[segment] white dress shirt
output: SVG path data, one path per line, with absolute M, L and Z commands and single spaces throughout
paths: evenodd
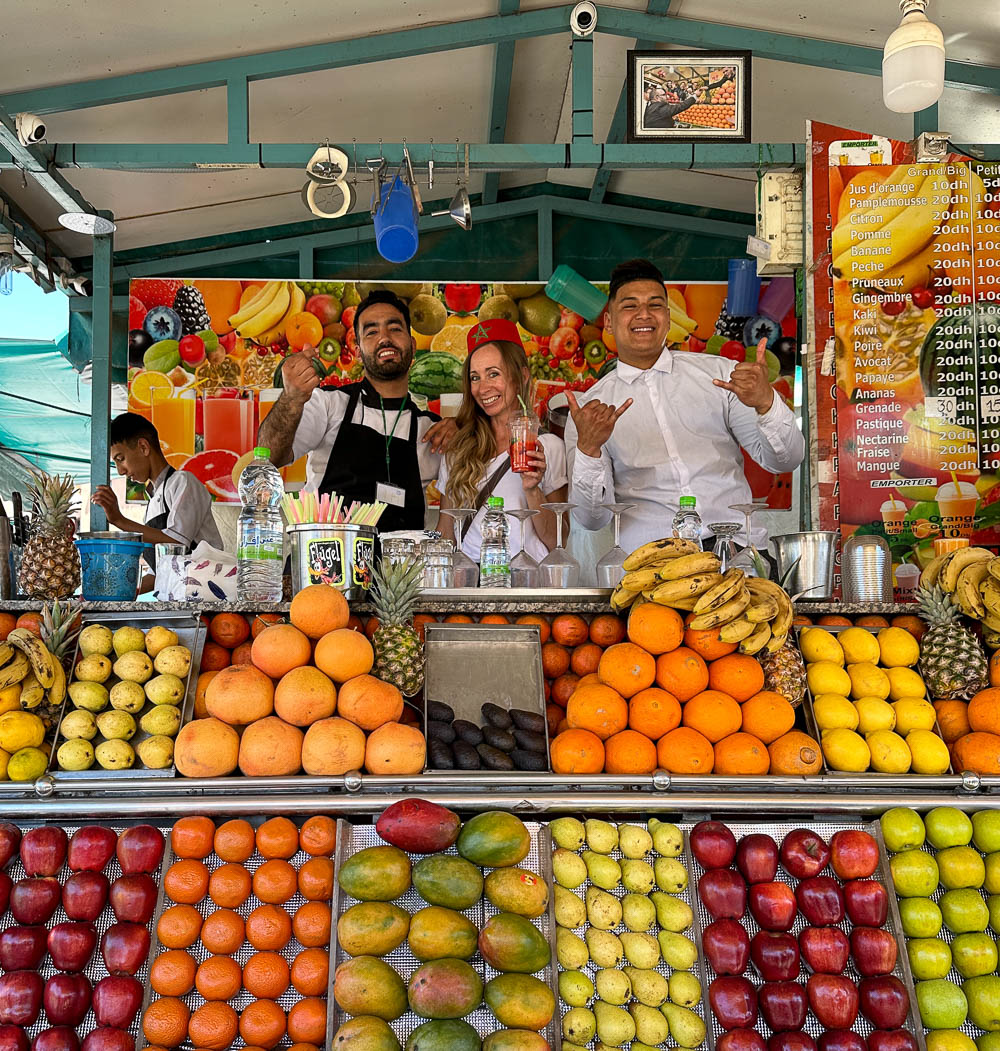
M 713 355 L 664 349 L 650 369 L 642 370 L 619 361 L 615 370 L 577 398 L 581 405 L 596 399 L 616 407 L 631 397 L 634 403 L 623 413 L 597 459 L 577 450 L 577 430 L 570 416 L 565 434 L 569 472 L 569 500 L 577 505 L 571 516 L 589 530 L 607 525 L 612 515 L 599 504 L 613 502 L 637 505 L 622 515 L 621 544 L 627 552 L 649 541 L 672 535 L 672 522 L 682 495 L 694 495 L 706 536 L 711 523 L 744 521 L 739 513 L 729 510 L 729 505 L 752 502 L 751 492 L 743 470 L 742 446 L 757 463 L 776 474 L 795 469 L 804 457 L 805 443 L 795 415 L 776 393 L 770 409 L 762 415 L 739 401 L 735 394 L 711 383 L 714 378 L 728 380 L 737 362 Z M 766 530 L 753 527 L 754 544 L 766 550 Z
M 215 522 L 212 509 L 212 498 L 209 492 L 193 473 L 183 470 L 176 470 L 170 475 L 166 467 L 154 481 L 144 519 L 145 523 L 167 511 L 167 522 L 161 531 L 172 537 L 190 550 L 203 540 L 221 551 L 224 547 L 220 532 Z

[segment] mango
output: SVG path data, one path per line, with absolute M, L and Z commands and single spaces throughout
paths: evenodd
M 485 1002 L 502 1026 L 512 1029 L 530 1029 L 536 1031 L 543 1029 L 551 1020 L 555 1011 L 555 1001 L 553 993 L 546 983 L 530 975 L 506 972 L 495 977 L 488 982 L 485 989 Z
M 532 918 L 540 916 L 545 912 L 548 904 L 548 891 L 545 881 L 535 874 L 516 867 L 496 869 L 486 877 L 484 888 L 486 897 L 498 910 Z
M 331 1049 L 351 1049 L 369 1051 L 400 1051 L 400 1045 L 397 1037 L 385 1021 L 373 1016 L 361 1016 L 346 1020 L 336 1032 L 331 1042 Z
M 405 1045 L 405 1051 L 480 1051 L 480 1039 L 478 1034 L 470 1024 L 458 1019 L 444 1019 L 425 1022 L 412 1032 Z
M 531 844 L 530 836 L 523 822 L 514 814 L 502 811 L 487 811 L 472 818 L 463 825 L 457 841 L 458 853 L 472 863 L 484 867 L 496 868 L 514 866 L 524 859 L 529 852 Z
M 478 1007 L 483 997 L 483 982 L 476 972 L 466 961 L 455 959 L 438 959 L 425 963 L 414 972 L 410 980 L 407 995 L 410 1008 L 420 1017 L 436 1019 L 463 1018 Z
M 376 846 L 361 850 L 346 861 L 341 868 L 338 879 L 341 887 L 346 893 L 360 901 L 390 901 L 399 897 L 411 886 L 411 861 L 404 852 L 393 846 Z
M 425 961 L 448 958 L 468 960 L 476 953 L 479 932 L 476 926 L 460 912 L 437 906 L 428 906 L 415 913 L 410 920 L 408 942 L 411 951 L 418 960 Z
M 439 854 L 420 859 L 414 867 L 412 875 L 413 885 L 428 904 L 459 910 L 463 910 L 478 902 L 482 895 L 484 884 L 482 873 L 479 868 L 463 858 L 448 855 Z
M 395 970 L 382 960 L 372 956 L 357 956 L 341 964 L 336 970 L 334 982 L 334 996 L 336 1001 L 345 1012 L 354 1016 L 371 1015 L 390 1023 L 403 1015 L 407 1008 L 407 996 L 405 984 Z
M 521 1030 L 500 1030 L 486 1037 L 482 1044 L 482 1051 L 550 1051 L 550 1044 L 538 1033 L 523 1029 Z
M 410 916 L 405 910 L 394 904 L 380 901 L 360 902 L 351 907 L 340 917 L 337 927 L 338 942 L 349 956 L 367 955 L 383 956 L 395 949 L 406 940 L 411 920 Z
M 393 804 L 384 811 L 376 822 L 376 831 L 387 842 L 411 853 L 432 854 L 446 850 L 453 845 L 458 837 L 461 821 L 457 814 L 437 804 L 419 799 L 408 799 Z
M 534 973 L 547 966 L 551 959 L 551 951 L 548 942 L 539 929 L 524 917 L 511 913 L 500 913 L 489 919 L 483 927 L 478 940 L 479 949 L 485 961 L 496 970 L 503 972 Z

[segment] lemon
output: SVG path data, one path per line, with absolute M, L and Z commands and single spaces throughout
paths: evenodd
M 0 690 L 0 715 L 5 714 L 7 712 L 20 710 L 20 697 L 22 688 L 22 684 L 19 682 Z
M 902 628 L 894 627 L 881 629 L 877 637 L 880 650 L 880 662 L 885 668 L 906 667 L 916 664 L 919 657 L 919 644 L 912 634 Z
M 887 671 L 890 687 L 889 698 L 894 701 L 904 698 L 921 698 L 926 696 L 926 687 L 920 675 L 910 667 L 891 667 Z
M 813 702 L 813 710 L 818 728 L 822 731 L 843 728 L 850 730 L 856 730 L 859 722 L 859 715 L 854 705 L 845 697 L 833 694 L 824 694 L 815 698 Z
M 857 711 L 859 718 L 858 732 L 865 735 L 879 731 L 894 730 L 896 721 L 896 714 L 891 705 L 884 700 L 875 696 L 858 698 L 854 705 Z
M 950 755 L 944 742 L 933 730 L 921 729 L 914 729 L 906 737 L 906 743 L 912 755 L 912 772 L 933 775 L 946 773 L 950 765 Z
M 825 733 L 822 738 L 822 749 L 828 766 L 833 770 L 844 772 L 863 772 L 869 769 L 871 758 L 870 750 L 864 738 L 849 729 L 839 728 Z
M 418 332 L 411 328 L 411 337 L 413 341 L 415 351 L 422 351 L 429 350 L 433 336 L 431 335 L 426 335 Z
M 868 735 L 866 739 L 871 753 L 871 768 L 877 772 L 898 774 L 910 772 L 912 759 L 910 751 L 905 740 L 892 730 L 879 730 Z
M 800 633 L 800 647 L 804 660 L 810 664 L 818 662 L 830 662 L 840 666 L 844 665 L 844 652 L 834 634 L 822 628 L 809 628 Z
M 14 753 L 23 748 L 41 746 L 45 735 L 45 726 L 41 719 L 28 712 L 12 711 L 0 716 L 0 748 L 10 753 Z
M 863 697 L 871 697 L 888 698 L 890 690 L 890 681 L 885 671 L 874 664 L 869 662 L 848 664 L 847 671 L 851 685 L 851 696 L 855 699 Z
M 7 751 L 0 750 L 0 781 L 5 781 L 9 780 L 8 770 L 8 766 L 11 755 Z
M 935 1030 L 927 1032 L 925 1038 L 925 1044 L 927 1051 L 977 1051 L 977 1046 L 973 1040 L 959 1030 Z
M 902 698 L 891 704 L 896 716 L 895 730 L 905 737 L 910 732 L 917 729 L 926 730 L 933 730 L 936 719 L 936 714 L 932 705 L 921 697 Z
M 146 407 L 150 406 L 152 399 L 152 391 L 157 388 L 172 390 L 172 384 L 165 374 L 155 371 L 142 371 L 131 380 L 129 387 L 129 396 L 137 402 Z
M 880 650 L 875 634 L 862 627 L 852 627 L 838 634 L 837 640 L 842 648 L 847 663 L 877 663 L 880 657 Z
M 19 782 L 34 781 L 43 775 L 48 765 L 49 758 L 47 753 L 40 748 L 34 747 L 25 747 L 16 751 L 11 755 L 7 765 L 8 780 Z
M 836 663 L 828 661 L 820 661 L 807 665 L 807 680 L 808 686 L 813 696 L 830 693 L 847 696 L 851 691 L 851 680 L 846 671 Z
M 442 329 L 435 334 L 431 340 L 429 348 L 430 352 L 442 352 L 449 353 L 461 360 L 466 359 L 468 352 L 468 344 L 467 339 L 468 329 L 479 322 L 475 315 L 462 316 L 458 315 L 450 315 Z

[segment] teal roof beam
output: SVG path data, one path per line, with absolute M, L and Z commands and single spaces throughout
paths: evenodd
M 511 83 L 512 83 L 515 46 L 515 41 L 504 40 L 497 43 L 495 48 L 493 78 L 491 92 L 488 140 L 495 143 L 505 141 Z M 483 204 L 491 204 L 497 200 L 500 176 L 499 172 L 490 172 L 485 177 L 482 195 Z M 519 0 L 500 0 L 498 12 L 501 17 L 516 13 L 519 7 Z
M 594 104 L 593 67 L 593 36 L 582 38 L 573 38 L 571 50 L 572 80 L 572 140 L 574 144 L 593 144 L 593 108 Z

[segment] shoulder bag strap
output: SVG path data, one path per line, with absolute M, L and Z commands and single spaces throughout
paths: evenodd
M 511 464 L 509 454 L 505 456 L 503 461 L 488 479 L 477 495 L 474 505 L 476 513 L 483 507 L 488 499 L 503 476 L 510 470 Z

